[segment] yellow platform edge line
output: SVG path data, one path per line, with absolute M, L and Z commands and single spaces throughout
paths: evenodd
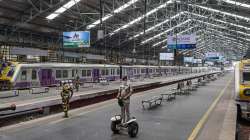
M 213 111 L 220 99 L 222 97 L 229 85 L 232 81 L 233 78 L 231 78 L 227 83 L 225 87 L 221 90 L 220 94 L 219 94 L 210 106 L 209 108 L 198 123 L 195 127 L 192 132 L 189 136 L 187 140 L 195 140 L 198 135 L 200 131 L 203 127 L 212 111 Z

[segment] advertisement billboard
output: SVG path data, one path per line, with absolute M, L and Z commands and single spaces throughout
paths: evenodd
M 171 36 L 168 36 L 167 41 L 167 43 L 168 47 L 166 48 L 175 49 L 191 49 L 196 48 L 196 36 L 195 34 L 191 34 L 189 35 L 183 35 L 173 36 L 175 35 Z
M 63 32 L 63 46 L 66 48 L 75 48 L 90 47 L 90 32 L 88 31 L 74 31 L 70 32 Z
M 174 54 L 172 53 L 160 53 L 160 60 L 174 60 Z

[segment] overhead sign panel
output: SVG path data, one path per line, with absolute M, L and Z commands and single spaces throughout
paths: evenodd
M 172 53 L 160 53 L 160 60 L 174 60 L 174 54 Z
M 193 63 L 193 61 L 194 57 L 184 57 L 184 62 L 187 63 Z
M 90 32 L 88 31 L 75 31 L 71 32 L 63 32 L 63 46 L 66 48 L 75 48 L 90 47 Z
M 197 64 L 201 64 L 202 63 L 202 59 L 193 59 L 193 63 Z
M 206 62 L 207 61 L 219 61 L 217 62 L 222 61 L 223 61 L 223 57 L 224 58 L 219 52 L 207 52 L 205 55 Z
M 207 59 L 219 59 L 220 55 L 220 53 L 216 52 L 209 52 L 205 53 L 206 60 Z
M 194 34 L 190 34 L 192 35 L 184 35 L 172 36 L 168 36 L 168 43 L 167 41 L 168 48 L 173 49 L 191 49 L 196 48 L 196 35 Z

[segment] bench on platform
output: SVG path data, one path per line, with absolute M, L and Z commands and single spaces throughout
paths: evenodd
M 0 99 L 8 98 L 13 97 L 19 96 L 19 90 L 12 90 L 8 91 L 3 91 L 0 96 Z
M 30 91 L 31 94 L 37 94 L 44 93 L 48 93 L 49 91 L 49 87 L 34 87 L 36 88 L 31 88 Z
M 144 110 L 145 108 L 145 104 L 144 106 L 145 103 L 148 104 L 148 108 L 152 108 L 152 107 L 157 105 L 161 105 L 163 98 L 162 96 L 153 96 L 155 97 L 146 100 L 142 100 L 142 106 Z
M 206 82 L 206 81 L 200 78 L 197 80 L 198 86 L 205 86 Z
M 217 79 L 215 75 L 211 75 L 210 78 L 211 81 L 215 81 Z
M 162 93 L 161 96 L 162 96 L 162 100 L 166 100 L 169 101 L 173 99 L 176 99 L 176 93 L 173 91 L 171 91 L 167 93 Z
M 105 78 L 99 78 L 99 83 L 102 85 L 109 85 L 109 81 Z
M 192 90 L 196 90 L 199 86 L 198 82 L 195 82 L 191 84 L 191 88 Z

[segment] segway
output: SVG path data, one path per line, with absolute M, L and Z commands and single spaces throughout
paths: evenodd
M 138 122 L 137 124 L 136 119 L 137 118 L 133 117 L 128 121 L 124 123 L 123 124 L 121 115 L 115 115 L 115 116 L 111 118 L 111 130 L 112 130 L 114 134 L 120 134 L 118 133 L 122 130 L 127 130 L 129 136 L 132 137 L 136 137 L 138 133 L 139 127 Z
M 119 134 L 120 131 L 126 129 L 128 131 L 128 135 L 131 137 L 136 137 L 138 133 L 139 126 L 134 117 L 129 120 L 128 122 L 122 123 L 122 117 L 119 115 L 117 115 L 111 118 L 111 130 L 112 130 L 114 134 Z

